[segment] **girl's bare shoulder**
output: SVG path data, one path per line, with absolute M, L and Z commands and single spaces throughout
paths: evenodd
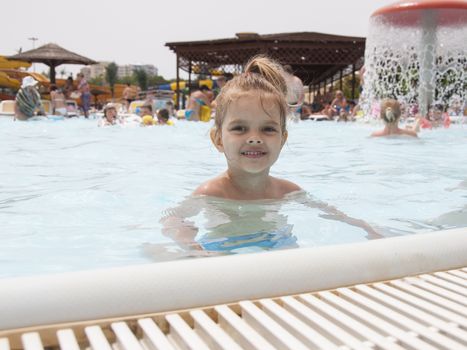
M 193 195 L 200 195 L 216 197 L 224 197 L 224 192 L 222 184 L 222 180 L 218 177 L 217 178 L 211 179 L 203 183 L 194 190 Z
M 279 193 L 279 196 L 282 197 L 290 193 L 298 191 L 302 191 L 302 188 L 296 184 L 288 180 L 276 178 L 273 178 L 274 184 L 275 182 L 275 187 Z

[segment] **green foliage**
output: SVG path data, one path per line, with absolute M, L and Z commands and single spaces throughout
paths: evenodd
M 352 76 L 350 75 L 343 78 L 343 91 L 344 95 L 347 99 L 351 99 L 352 97 Z M 360 95 L 360 90 L 359 88 L 360 84 L 360 80 L 358 76 L 355 77 L 356 80 L 355 85 L 355 99 L 358 99 Z
M 106 79 L 109 84 L 112 96 L 113 99 L 114 93 L 114 86 L 117 81 L 117 75 L 118 67 L 115 62 L 111 62 L 106 68 Z
M 154 86 L 158 85 L 167 84 L 170 82 L 164 78 L 164 77 L 156 75 L 157 76 L 149 76 L 148 79 L 148 85 L 150 86 Z
M 104 80 L 103 76 L 99 76 L 97 77 L 96 77 L 89 79 L 89 83 L 94 85 L 103 86 L 105 81 Z
M 148 75 L 145 70 L 139 69 L 135 69 L 133 75 L 135 78 L 142 91 L 146 91 L 148 87 Z

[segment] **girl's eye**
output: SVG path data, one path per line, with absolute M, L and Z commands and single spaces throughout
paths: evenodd
M 245 132 L 246 131 L 246 127 L 245 127 L 238 125 L 239 126 L 235 126 L 231 128 L 231 131 L 241 132 Z
M 264 131 L 269 133 L 273 133 L 277 132 L 277 129 L 274 127 L 266 127 L 265 126 Z

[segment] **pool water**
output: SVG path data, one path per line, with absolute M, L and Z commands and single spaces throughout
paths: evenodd
M 14 122 L 8 118 L 1 118 L 0 126 L 0 277 L 29 275 L 145 263 L 182 257 L 180 246 L 163 234 L 160 219 L 187 198 L 200 183 L 225 170 L 225 158 L 211 145 L 208 134 L 211 124 L 180 121 L 174 126 L 97 128 L 97 120 L 75 119 L 60 121 Z M 203 198 L 200 211 L 190 219 L 199 230 L 193 239 L 204 248 L 222 251 L 220 245 L 233 245 L 231 252 L 241 252 L 346 243 L 367 240 L 366 231 L 343 222 L 327 219 L 320 210 L 305 204 L 310 197 L 333 205 L 350 216 L 365 220 L 385 236 L 403 235 L 467 226 L 467 164 L 464 160 L 467 149 L 467 125 L 454 125 L 450 128 L 422 132 L 419 139 L 399 138 L 368 138 L 369 133 L 379 127 L 374 125 L 307 121 L 289 125 L 289 139 L 271 173 L 299 184 L 309 194 L 286 200 L 245 203 Z M 218 243 L 230 231 L 235 238 Z M 255 239 L 261 244 L 248 244 Z

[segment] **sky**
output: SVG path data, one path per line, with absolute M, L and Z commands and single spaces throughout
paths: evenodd
M 368 37 L 369 17 L 373 12 L 382 7 L 394 3 L 396 0 L 324 0 L 320 1 L 306 0 L 235 0 L 231 1 L 213 0 L 125 0 L 74 0 L 16 0 L 2 3 L 2 37 L 0 41 L 0 55 L 6 56 L 16 54 L 20 48 L 24 51 L 49 43 L 55 43 L 69 50 L 97 61 L 110 61 L 119 65 L 132 64 L 153 64 L 167 80 L 176 76 L 175 54 L 164 44 L 168 42 L 206 40 L 232 38 L 239 32 L 255 32 L 261 34 L 269 34 L 289 32 L 316 32 L 352 36 Z M 61 70 L 76 74 L 82 66 L 74 65 L 62 65 L 57 68 L 58 77 Z M 35 64 L 35 70 L 40 73 L 49 69 L 45 65 Z M 31 38 L 38 38 L 34 42 Z

